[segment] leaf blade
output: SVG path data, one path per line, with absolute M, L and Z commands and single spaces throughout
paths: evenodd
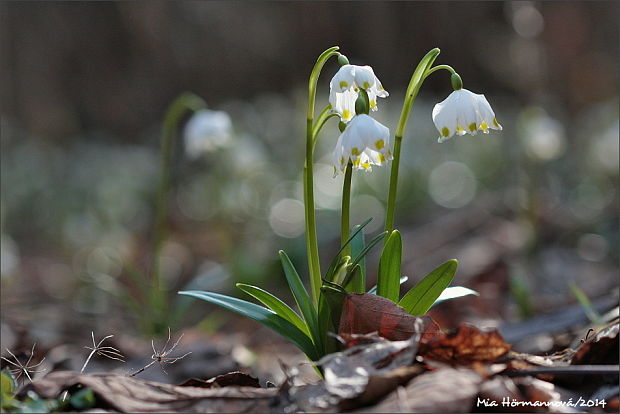
M 457 260 L 453 259 L 445 262 L 433 270 L 405 294 L 398 304 L 413 315 L 421 315 L 427 312 L 446 287 L 450 284 L 456 272 L 458 264 Z
M 340 256 L 343 251 L 362 230 L 365 226 L 369 224 L 372 219 L 372 216 L 360 224 L 355 226 L 352 231 L 350 236 L 345 243 L 341 246 L 339 250 L 334 257 L 331 262 L 326 273 L 325 279 L 329 281 L 333 281 L 333 275 L 339 263 Z
M 397 304 L 399 300 L 400 288 L 402 249 L 402 239 L 398 230 L 393 230 L 388 237 L 381 255 L 377 280 L 377 295 L 387 298 Z
M 309 336 L 310 334 L 307 326 L 299 315 L 285 303 L 274 295 L 258 287 L 241 283 L 237 283 L 236 286 L 242 291 L 258 300 L 271 310 L 277 314 L 290 322 Z
M 360 268 L 359 276 L 352 279 L 348 286 L 344 286 L 349 292 L 356 293 L 364 293 L 366 284 L 366 264 L 365 257 L 362 257 L 358 264 Z M 358 230 L 362 229 L 361 225 L 356 225 L 353 229 L 353 234 L 351 237 L 351 256 L 356 257 L 364 250 L 365 244 L 364 232 Z
M 272 311 L 256 304 L 239 299 L 217 293 L 202 291 L 180 291 L 179 294 L 194 297 L 222 307 L 261 323 L 266 326 L 275 331 L 293 343 L 307 355 L 312 360 L 316 360 L 319 356 L 314 345 L 308 336 L 292 324 Z
M 283 250 L 279 250 L 279 254 L 288 284 L 302 315 L 305 322 L 309 329 L 313 341 L 319 350 L 322 348 L 322 339 L 319 334 L 318 319 L 317 311 L 312 302 L 307 290 L 306 290 L 300 277 L 288 256 Z

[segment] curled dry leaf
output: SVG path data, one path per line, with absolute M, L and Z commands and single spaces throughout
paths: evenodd
M 277 389 L 266 389 L 250 387 L 230 387 L 211 389 L 205 389 L 193 387 L 186 387 L 157 383 L 117 374 L 84 374 L 68 371 L 57 371 L 49 374 L 45 377 L 32 383 L 20 390 L 20 394 L 26 394 L 29 390 L 33 390 L 40 396 L 44 398 L 57 398 L 63 391 L 79 385 L 91 388 L 103 405 L 122 412 L 216 412 L 236 413 L 245 412 L 269 412 L 271 401 L 277 394 Z
M 427 342 L 441 335 L 440 327 L 428 316 L 414 316 L 408 313 L 402 308 L 388 299 L 372 294 L 347 294 L 344 299 L 340 321 L 338 335 L 342 337 L 347 335 L 364 334 L 375 332 L 387 339 L 395 341 L 407 340 L 415 334 L 421 334 L 421 342 Z
M 427 359 L 454 364 L 470 364 L 477 361 L 484 362 L 488 362 L 496 360 L 509 352 L 511 348 L 503 339 L 501 335 L 495 330 L 487 331 L 483 331 L 469 324 L 461 324 L 455 332 L 437 337 L 421 347 L 420 352 L 425 359 Z
M 325 386 L 327 391 L 341 400 L 340 408 L 362 405 L 375 401 L 423 370 L 418 366 L 412 366 L 417 349 L 419 334 L 407 340 L 403 341 L 390 341 L 383 339 L 373 343 L 356 346 L 341 352 L 328 355 L 316 363 L 323 368 L 325 379 Z
M 571 360 L 571 365 L 600 364 L 618 364 L 619 360 L 618 352 L 619 340 L 619 323 L 616 319 L 614 323 L 607 326 L 591 337 L 577 349 Z

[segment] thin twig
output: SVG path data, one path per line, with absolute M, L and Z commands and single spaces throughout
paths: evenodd
M 512 370 L 501 372 L 501 375 L 514 376 L 536 375 L 541 374 L 570 375 L 597 375 L 618 374 L 620 371 L 620 365 L 573 365 L 571 366 L 545 367 L 523 370 Z

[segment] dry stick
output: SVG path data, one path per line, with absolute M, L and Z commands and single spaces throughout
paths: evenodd
M 18 368 L 10 369 L 11 374 L 15 376 L 15 380 L 18 380 L 23 374 L 29 379 L 27 380 L 33 381 L 29 373 L 36 373 L 45 371 L 45 369 L 37 370 L 32 369 L 41 365 L 45 359 L 45 357 L 38 363 L 34 365 L 29 365 L 34 355 L 34 351 L 36 344 L 35 342 L 32 347 L 30 356 L 24 365 L 22 364 L 16 356 L 6 347 L 6 351 L 15 359 L 16 363 L 4 357 L 1 357 L 1 359 Z
M 532 375 L 543 374 L 570 375 L 595 375 L 618 374 L 620 371 L 620 365 L 574 365 L 572 366 L 548 367 L 544 367 L 525 370 L 516 370 L 504 371 L 499 375 L 516 376 Z
M 156 351 L 153 338 L 151 342 L 153 353 L 151 356 L 152 362 L 135 372 L 128 376 L 134 376 L 144 371 L 157 362 L 164 373 L 167 375 L 167 373 L 163 367 L 164 363 L 172 364 L 173 363 L 188 356 L 192 352 L 188 352 L 182 356 L 176 357 L 167 357 L 176 347 L 179 343 L 184 334 L 180 336 L 170 349 L 166 350 L 171 338 L 170 328 L 168 328 L 169 333 L 168 338 L 166 342 L 161 351 Z

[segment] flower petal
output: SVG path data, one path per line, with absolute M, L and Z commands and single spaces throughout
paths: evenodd
M 344 65 L 340 67 L 340 68 L 331 80 L 330 83 L 330 92 L 332 91 L 343 92 L 350 89 L 354 87 L 355 78 L 354 77 L 355 69 L 354 65 Z
M 370 66 L 358 66 L 354 65 L 354 75 L 355 83 L 357 87 L 362 88 L 368 90 L 375 86 L 376 78 L 375 74 Z

